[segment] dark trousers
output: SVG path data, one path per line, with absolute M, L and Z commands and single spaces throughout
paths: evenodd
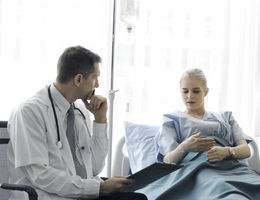
M 101 197 L 100 196 L 98 200 L 148 200 L 146 196 L 144 194 L 132 192 L 119 192 L 117 193 L 116 193 L 112 195 Z
M 146 196 L 144 194 L 132 192 L 118 192 L 112 195 L 101 197 L 95 200 L 148 200 Z M 87 200 L 84 198 L 79 198 L 76 200 Z

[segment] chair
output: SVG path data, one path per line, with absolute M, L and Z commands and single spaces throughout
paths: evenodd
M 8 184 L 8 179 L 9 173 L 8 175 L 7 156 L 7 145 L 9 141 L 9 136 L 7 132 L 7 121 L 0 121 L 0 168 L 0 196 L 1 200 L 6 200 L 9 198 L 10 194 L 11 193 L 7 190 L 17 190 L 25 192 L 29 193 L 28 194 L 29 200 L 37 200 L 38 198 L 38 196 L 34 188 L 33 188 L 29 186 L 17 184 Z

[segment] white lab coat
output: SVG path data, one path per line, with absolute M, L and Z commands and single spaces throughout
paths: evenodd
M 106 155 L 108 151 L 107 125 L 103 124 L 93 123 L 93 128 L 91 123 L 89 113 L 84 106 L 80 108 L 86 117 L 86 121 L 77 110 L 74 110 L 75 116 L 75 130 L 78 135 L 78 148 L 76 154 L 81 157 L 86 168 L 88 179 L 82 179 L 76 175 L 75 167 L 69 145 L 63 125 L 67 114 L 55 104 L 55 109 L 59 120 L 60 136 L 64 148 L 59 149 L 57 145 L 57 136 L 56 125 L 52 108 L 51 103 L 48 97 L 47 87 L 40 91 L 33 97 L 17 108 L 11 115 L 8 124 L 8 129 L 10 136 L 10 141 L 8 149 L 8 154 L 10 174 L 10 182 L 13 183 L 30 185 L 36 188 L 40 200 L 66 200 L 75 198 L 82 195 L 91 199 L 98 198 L 101 179 L 97 176 L 103 169 Z M 28 199 L 27 195 L 20 192 L 13 192 L 10 199 L 15 200 Z M 52 85 L 51 90 L 54 101 L 58 94 L 56 88 Z

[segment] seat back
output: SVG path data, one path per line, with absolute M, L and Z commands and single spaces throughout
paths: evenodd
M 0 121 L 0 183 L 6 183 L 8 182 L 9 172 L 8 174 L 7 157 L 7 147 L 9 140 L 9 136 L 7 132 L 7 121 Z M 0 188 L 0 199 L 7 200 L 10 195 L 10 193 L 8 190 L 4 190 Z

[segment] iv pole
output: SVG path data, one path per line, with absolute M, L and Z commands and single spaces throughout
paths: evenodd
M 111 171 L 112 165 L 112 153 L 113 127 L 113 110 L 115 94 L 118 90 L 114 90 L 114 64 L 115 44 L 115 38 L 116 16 L 116 12 L 117 0 L 113 0 L 113 14 L 112 33 L 112 40 L 111 65 L 111 69 L 110 73 L 111 77 L 110 80 L 111 80 L 110 84 L 109 97 L 109 121 L 108 128 L 109 126 L 108 134 L 110 142 L 109 144 L 109 148 L 107 162 L 107 176 L 111 178 L 112 169 Z M 127 29 L 129 33 L 131 32 L 133 27 L 132 23 L 134 23 L 133 19 L 131 21 L 131 17 L 136 19 L 137 18 L 133 15 L 136 15 L 136 1 L 134 0 L 130 0 L 132 1 L 127 0 L 126 3 L 126 9 L 130 9 L 127 14 L 130 15 L 130 22 L 129 20 L 125 21 L 124 22 L 128 24 Z M 122 3 L 122 2 L 123 1 L 119 2 Z
M 114 51 L 115 45 L 115 30 L 116 12 L 116 0 L 114 0 L 113 3 L 113 14 L 112 33 L 112 44 L 111 63 L 111 70 L 110 72 L 111 78 L 109 94 L 109 115 L 108 120 L 109 118 L 108 131 L 109 143 L 109 147 L 107 161 L 107 177 L 111 177 L 112 158 L 112 153 L 113 127 L 113 110 L 115 93 L 119 90 L 114 90 L 114 55 L 115 49 Z

